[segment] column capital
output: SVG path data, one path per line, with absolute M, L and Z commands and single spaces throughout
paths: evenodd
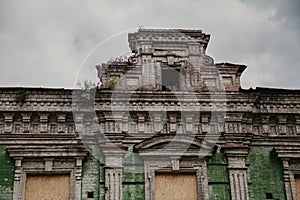
M 222 151 L 226 156 L 228 161 L 228 165 L 227 167 L 229 170 L 230 187 L 231 191 L 232 200 L 248 200 L 249 198 L 248 194 L 247 173 L 247 169 L 245 163 L 245 159 L 248 154 L 249 150 L 249 147 L 243 144 L 231 143 L 229 143 L 224 146 L 223 145 Z
M 128 147 L 120 143 L 115 143 L 113 144 L 105 144 L 101 145 L 102 152 L 103 152 L 105 156 L 114 155 L 121 155 L 123 156 L 126 152 L 128 148 Z
M 100 146 L 105 157 L 105 159 L 106 167 L 121 168 L 123 167 L 123 157 L 125 154 L 128 148 L 128 147 L 124 145 L 119 143 L 114 143 L 116 144 L 104 144 Z
M 231 143 L 230 143 L 226 144 L 226 145 L 222 147 L 222 151 L 226 156 L 227 157 L 245 157 L 247 156 L 249 151 L 249 147 L 245 145 L 241 144 Z

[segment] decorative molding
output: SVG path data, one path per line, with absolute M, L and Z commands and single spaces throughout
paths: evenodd
M 103 144 L 105 145 L 101 145 L 101 148 L 103 153 L 105 157 L 105 186 L 106 190 L 105 197 L 106 200 L 122 200 L 123 198 L 122 180 L 123 174 L 123 155 L 124 157 L 126 150 L 127 152 L 127 147 L 121 144 Z
M 225 144 L 227 145 L 223 146 L 222 150 L 226 156 L 228 161 L 228 166 L 230 183 L 231 195 L 232 200 L 247 200 L 249 199 L 248 192 L 247 171 L 247 169 L 245 163 L 245 158 L 247 157 L 249 149 L 248 147 L 241 144 Z

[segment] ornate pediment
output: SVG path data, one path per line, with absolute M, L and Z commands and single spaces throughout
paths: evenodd
M 160 135 L 143 141 L 135 145 L 135 149 L 140 155 L 145 156 L 199 156 L 203 156 L 210 155 L 214 149 L 214 145 L 212 145 L 208 142 L 204 140 L 201 140 L 197 138 L 186 135 Z

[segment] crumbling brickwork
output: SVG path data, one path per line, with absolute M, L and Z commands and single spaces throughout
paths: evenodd
M 54 175 L 65 175 L 69 181 L 70 199 L 79 200 L 99 199 L 104 200 L 136 199 L 155 200 L 157 195 L 155 180 L 174 179 L 190 180 L 197 192 L 197 198 L 207 200 L 250 200 L 265 199 L 296 200 L 300 195 L 297 185 L 300 173 L 300 90 L 265 88 L 241 89 L 240 78 L 246 67 L 245 65 L 226 63 L 215 64 L 213 59 L 205 53 L 210 36 L 199 30 L 165 29 L 141 29 L 129 35 L 129 45 L 133 53 L 127 60 L 106 63 L 97 65 L 100 87 L 79 89 L 21 88 L 0 88 L 0 199 L 24 200 L 26 196 L 26 178 L 31 176 Z M 177 198 L 162 187 L 159 192 L 160 196 L 168 195 L 172 200 Z

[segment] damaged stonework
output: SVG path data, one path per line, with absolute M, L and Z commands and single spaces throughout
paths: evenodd
M 5 169 L 0 169 L 0 198 L 18 200 L 23 200 L 33 195 L 32 191 L 38 191 L 39 197 L 55 194 L 59 194 L 69 199 L 99 199 L 104 200 L 139 199 L 151 200 L 158 199 L 181 199 L 187 198 L 200 200 L 232 199 L 236 200 L 265 199 L 296 200 L 300 195 L 300 90 L 295 90 L 268 88 L 241 89 L 241 78 L 246 68 L 244 64 L 216 63 L 206 52 L 210 36 L 199 30 L 167 29 L 140 29 L 136 32 L 129 34 L 128 40 L 132 54 L 127 61 L 108 62 L 96 66 L 101 87 L 88 90 L 73 89 L 27 88 L 0 88 L 0 163 Z M 52 187 L 44 187 L 48 181 Z

